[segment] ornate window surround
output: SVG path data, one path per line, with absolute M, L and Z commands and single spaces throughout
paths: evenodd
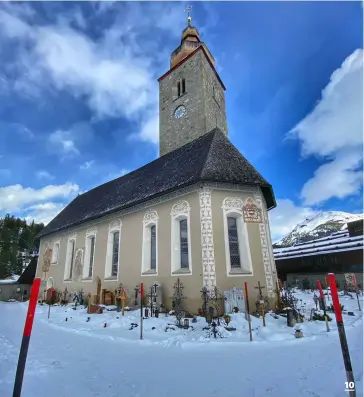
M 190 218 L 190 214 L 191 208 L 187 200 L 178 200 L 172 207 L 170 215 L 171 215 L 171 276 L 183 276 L 192 275 L 192 254 L 191 237 Z M 189 268 L 181 268 L 180 238 L 180 221 L 187 218 L 187 230 L 188 236 L 187 240 L 188 244 L 188 254 Z
M 150 209 L 144 214 L 142 225 L 143 229 L 142 236 L 142 252 L 141 275 L 144 276 L 153 276 L 158 275 L 158 221 L 159 217 L 157 211 Z M 156 269 L 151 269 L 151 229 L 152 225 L 156 227 Z
M 94 274 L 95 256 L 96 249 L 97 233 L 97 229 L 96 227 L 92 227 L 86 230 L 85 240 L 85 244 L 84 263 L 83 268 L 82 281 L 88 282 L 92 282 Z M 91 278 L 89 275 L 89 265 L 91 253 L 91 238 L 94 237 L 94 250 L 93 254 L 92 273 Z
M 120 252 L 121 234 L 122 222 L 120 218 L 117 218 L 110 222 L 109 226 L 107 244 L 105 267 L 104 281 L 118 281 L 120 272 Z M 118 269 L 117 276 L 112 276 L 112 262 L 113 240 L 113 235 L 115 232 L 119 232 L 119 240 L 118 263 Z
M 64 278 L 64 282 L 71 282 L 72 280 L 72 274 L 70 278 L 71 260 L 72 259 L 73 263 L 72 270 L 73 272 L 73 268 L 76 254 L 76 244 L 77 234 L 75 233 L 69 236 L 68 237 L 67 243 L 66 258 L 65 263 Z M 73 248 L 74 252 L 73 255 L 73 259 L 72 256 L 72 242 L 74 243 L 74 247 Z
M 60 247 L 61 239 L 59 239 L 55 241 L 54 240 L 53 245 L 52 254 L 51 265 L 57 265 L 59 261 L 60 249 Z M 56 249 L 57 245 L 59 247 Z
M 250 247 L 249 243 L 247 226 L 244 221 L 243 212 L 243 200 L 238 197 L 226 197 L 223 202 L 221 207 L 223 211 L 224 237 L 225 249 L 226 267 L 227 277 L 232 277 L 253 276 L 253 270 Z M 231 268 L 229 239 L 228 232 L 228 225 L 227 218 L 230 217 L 235 217 L 237 221 L 239 248 L 240 259 L 241 265 L 241 269 L 235 269 Z

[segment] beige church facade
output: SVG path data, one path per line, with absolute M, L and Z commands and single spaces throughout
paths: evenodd
M 162 300 L 166 308 L 171 309 L 175 282 L 179 279 L 184 285 L 184 308 L 194 313 L 202 306 L 201 291 L 203 287 L 210 289 L 216 286 L 222 292 L 233 287 L 244 288 L 244 281 L 248 283 L 251 307 L 255 307 L 258 281 L 265 286 L 264 293 L 274 306 L 277 276 L 273 255 L 267 211 L 276 206 L 272 187 L 228 140 L 224 93 L 225 89 L 214 67 L 214 61 L 205 44 L 201 42 L 197 29 L 191 26 L 190 21 L 182 36 L 181 45 L 172 53 L 170 70 L 160 78 L 160 157 L 141 168 L 80 195 L 47 225 L 40 234 L 40 252 L 36 276 L 43 280 L 42 292 L 52 286 L 58 291 L 78 292 L 81 288 L 85 294 L 97 295 L 97 289 L 115 291 L 122 282 L 130 297 L 129 306 L 133 306 L 134 288 L 143 283 L 146 290 L 157 281 L 161 286 Z

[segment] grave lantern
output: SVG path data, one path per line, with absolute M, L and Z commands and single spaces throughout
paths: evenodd
M 224 317 L 224 319 L 227 325 L 229 325 L 229 324 L 231 320 L 231 318 L 227 313 Z
M 184 329 L 188 329 L 189 327 L 189 319 L 184 319 L 183 327 Z

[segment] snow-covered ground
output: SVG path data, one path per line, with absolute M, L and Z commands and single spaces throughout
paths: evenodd
M 272 397 L 343 397 L 349 394 L 344 391 L 346 378 L 334 315 L 330 324 L 331 332 L 326 332 L 325 323 L 318 321 L 299 324 L 305 336 L 301 339 L 294 338 L 294 329 L 287 327 L 285 319 L 267 315 L 265 329 L 260 319 L 252 317 L 253 342 L 249 341 L 248 325 L 242 314 L 233 314 L 230 326 L 237 328 L 235 332 L 227 332 L 221 327 L 223 338 L 206 338 L 207 331 L 201 330 L 206 324 L 202 318 L 191 324 L 194 328 L 187 331 L 176 328 L 165 332 L 166 325 L 175 323 L 175 317 L 171 316 L 144 320 L 144 340 L 139 339 L 140 331 L 139 327 L 129 330 L 131 323 L 140 323 L 139 312 L 126 312 L 124 317 L 112 310 L 101 315 L 87 315 L 85 308 L 51 307 L 51 319 L 47 319 L 48 307 L 38 305 L 29 349 L 22 396 L 27 397 L 43 397 L 51 395 L 57 397 L 125 397 L 180 397 L 184 396 L 255 397 L 265 396 Z M 0 303 L 0 397 L 11 396 L 27 306 L 27 303 Z M 361 312 L 357 310 L 357 300 L 343 295 L 340 299 L 345 308 L 354 312 L 355 316 L 343 315 L 356 383 L 357 396 L 363 396 L 363 325 Z M 300 307 L 305 307 L 306 316 L 314 305 L 312 293 L 296 292 Z

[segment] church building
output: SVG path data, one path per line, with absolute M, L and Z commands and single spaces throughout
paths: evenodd
M 211 289 L 216 285 L 221 292 L 235 287 L 244 288 L 244 282 L 248 282 L 251 304 L 255 308 L 258 281 L 265 286 L 264 293 L 274 304 L 277 276 L 272 247 L 268 217 L 268 211 L 277 206 L 272 187 L 234 146 L 229 140 L 225 100 L 225 87 L 215 68 L 215 60 L 188 17 L 188 25 L 182 33 L 181 44 L 171 54 L 169 70 L 159 78 L 159 158 L 130 173 L 106 183 L 78 196 L 55 217 L 40 233 L 40 252 L 36 275 L 43 280 L 42 292 L 51 286 L 58 291 L 76 292 L 82 289 L 84 294 L 100 294 L 100 290 L 116 291 L 121 282 L 133 301 L 134 288 L 144 282 L 145 291 L 155 282 L 160 283 L 163 303 L 169 310 L 172 306 L 173 287 L 178 278 L 184 285 L 184 308 L 195 313 L 201 306 L 201 291 L 203 287 Z

